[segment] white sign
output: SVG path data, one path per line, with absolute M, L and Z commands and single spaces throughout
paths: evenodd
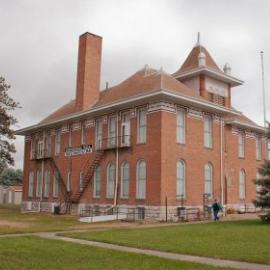
M 65 149 L 65 156 L 74 156 L 90 153 L 92 152 L 92 145 L 82 145 L 78 147 L 69 147 Z

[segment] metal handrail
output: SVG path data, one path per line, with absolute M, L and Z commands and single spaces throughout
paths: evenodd
M 37 159 L 48 158 L 52 157 L 52 153 L 51 149 L 47 149 L 45 148 L 39 151 L 37 150 L 32 151 L 32 155 L 31 158 L 33 159 Z
M 122 135 L 118 136 L 110 137 L 103 138 L 99 140 L 95 143 L 95 150 L 102 150 L 119 148 L 126 147 L 130 147 L 131 145 L 131 140 L 132 136 L 130 135 Z

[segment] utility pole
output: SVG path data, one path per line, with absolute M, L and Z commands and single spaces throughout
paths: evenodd
M 264 73 L 264 58 L 263 56 L 264 52 L 262 51 L 260 52 L 261 58 L 261 63 L 262 79 L 262 88 L 263 104 L 263 113 L 264 121 L 264 125 L 265 129 L 267 127 L 266 112 L 266 105 L 265 90 Z

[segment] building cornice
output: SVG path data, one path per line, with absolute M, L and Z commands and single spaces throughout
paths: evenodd
M 74 113 L 50 122 L 45 123 L 41 123 L 24 128 L 16 131 L 16 135 L 28 135 L 30 132 L 37 131 L 43 128 L 56 126 L 69 121 L 75 121 L 81 118 L 86 118 L 89 116 L 95 117 L 100 114 L 105 113 L 111 112 L 114 110 L 120 110 L 128 107 L 126 106 L 141 104 L 144 102 L 148 102 L 152 100 L 156 100 L 169 99 L 170 101 L 182 103 L 208 111 L 227 115 L 239 115 L 239 113 L 235 110 L 218 105 L 205 100 L 200 99 L 195 97 L 191 97 L 183 94 L 166 89 L 160 89 L 159 91 L 155 91 L 121 100 L 104 105 L 97 106 L 85 111 L 81 112 Z
M 231 86 L 236 86 L 241 85 L 244 83 L 243 81 L 236 78 L 227 74 L 216 71 L 207 67 L 200 67 L 198 68 L 197 68 L 186 71 L 173 75 L 176 79 L 184 79 L 192 77 L 196 75 L 203 74 L 208 75 L 215 78 L 231 84 Z
M 249 123 L 244 123 L 240 121 L 236 120 L 226 120 L 225 123 L 239 128 L 249 129 L 255 131 L 262 133 L 265 133 L 266 131 L 267 130 L 263 127 L 257 125 L 247 124 Z

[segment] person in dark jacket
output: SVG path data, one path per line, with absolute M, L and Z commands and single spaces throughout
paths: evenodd
M 213 205 L 212 206 L 213 211 L 214 215 L 214 220 L 217 221 L 219 220 L 219 216 L 218 215 L 219 211 L 222 211 L 222 207 L 221 206 L 217 201 L 215 198 L 215 201 Z

